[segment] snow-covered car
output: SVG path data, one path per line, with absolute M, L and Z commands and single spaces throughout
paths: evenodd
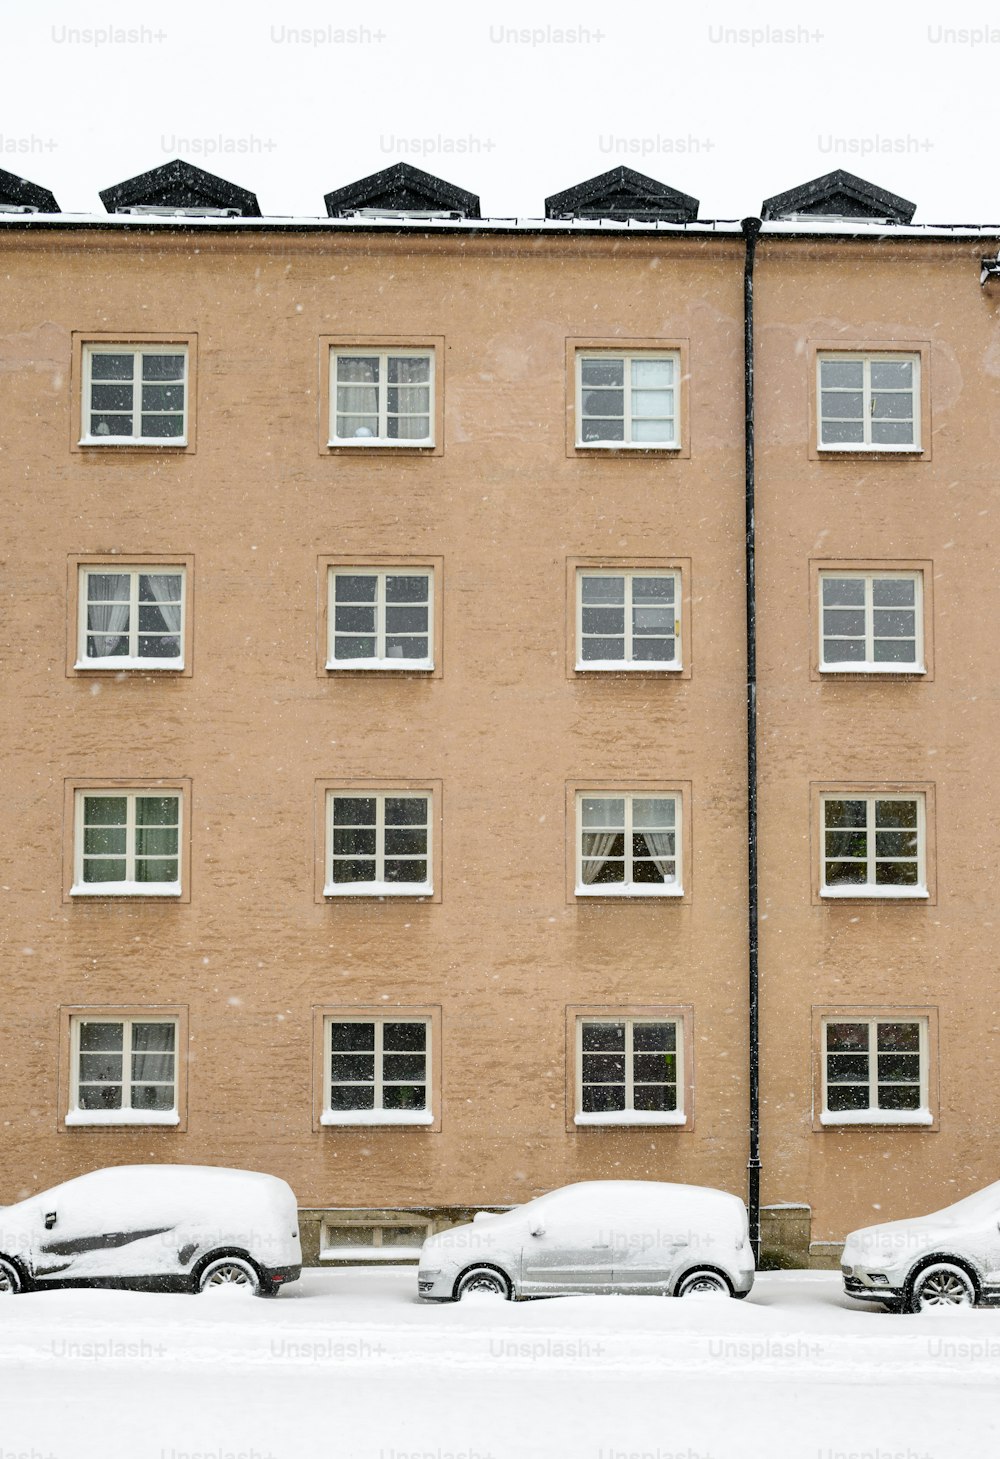
M 934 1307 L 999 1303 L 1000 1293 L 1000 1181 L 937 1212 L 925 1216 L 879 1224 L 853 1231 L 847 1238 L 840 1263 L 846 1294 L 859 1300 L 877 1302 L 894 1311 L 915 1312 Z
M 457 1300 L 469 1292 L 493 1293 L 508 1299 L 576 1293 L 606 1293 L 683 1295 L 708 1292 L 743 1298 L 751 1289 L 755 1270 L 745 1206 L 738 1197 L 714 1189 L 662 1182 L 610 1181 L 577 1183 L 551 1192 L 502 1214 L 479 1212 L 472 1222 L 432 1235 L 423 1244 L 418 1273 L 419 1296 L 432 1300 Z
M 0 1210 L 0 1294 L 63 1286 L 95 1286 L 198 1291 L 220 1287 L 242 1287 L 258 1295 L 272 1295 L 301 1275 L 301 1256 L 295 1195 L 285 1181 L 266 1174 L 214 1167 L 144 1164 L 95 1170 Z

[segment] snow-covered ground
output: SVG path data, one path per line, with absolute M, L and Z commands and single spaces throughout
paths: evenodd
M 576 1297 L 509 1304 L 488 1296 L 471 1296 L 459 1305 L 427 1305 L 416 1300 L 414 1268 L 306 1270 L 302 1280 L 271 1302 L 233 1291 L 197 1296 L 88 1291 L 48 1292 L 0 1299 L 0 1459 L 359 1459 L 731 1459 L 986 1459 L 1000 1449 L 1000 1311 L 942 1311 L 903 1318 L 861 1308 L 842 1297 L 837 1273 L 762 1274 L 746 1302 L 718 1298 Z

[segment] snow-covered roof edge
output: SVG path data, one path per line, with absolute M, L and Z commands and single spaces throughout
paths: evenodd
M 524 217 L 473 219 L 469 218 L 341 217 L 220 217 L 86 214 L 0 213 L 0 229 L 80 229 L 148 231 L 159 229 L 200 231 L 311 232 L 528 233 L 709 236 L 741 237 L 742 231 L 739 220 L 706 220 L 681 223 L 600 218 L 569 218 L 555 219 Z M 860 219 L 803 218 L 762 222 L 760 237 L 838 237 L 860 239 L 899 240 L 1000 238 L 1000 224 L 902 224 Z

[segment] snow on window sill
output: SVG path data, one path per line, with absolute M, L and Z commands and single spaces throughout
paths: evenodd
M 173 883 L 95 882 L 86 884 L 74 884 L 70 890 L 70 895 L 76 897 L 126 896 L 143 897 L 180 897 L 182 893 L 181 885 Z
M 328 448 L 395 449 L 431 449 L 436 445 L 433 438 L 417 439 L 408 439 L 368 437 L 357 438 L 331 439 L 327 442 Z
M 822 674 L 862 674 L 871 675 L 926 674 L 926 668 L 923 663 L 903 664 L 892 664 L 863 662 L 845 663 L 834 664 L 821 663 L 819 667 Z
M 918 443 L 904 444 L 824 443 L 820 442 L 816 447 L 819 452 L 827 454 L 867 454 L 872 455 L 895 454 L 921 455 L 924 448 Z
M 180 1115 L 175 1111 L 107 1110 L 93 1111 L 71 1110 L 65 1117 L 65 1125 L 70 1126 L 176 1126 L 180 1124 Z
M 373 882 L 355 882 L 347 883 L 325 884 L 323 896 L 332 898 L 339 897 L 426 897 L 434 894 L 431 884 L 416 884 Z
M 591 451 L 596 450 L 622 452 L 676 452 L 682 449 L 680 441 L 648 442 L 594 441 L 584 442 L 577 440 L 575 444 L 577 450 Z
M 178 671 L 184 668 L 183 660 L 179 658 L 162 659 L 153 658 L 109 657 L 78 660 L 73 667 L 77 671 L 96 670 L 108 671 L 121 670 L 169 670 Z
M 660 1112 L 615 1111 L 595 1113 L 577 1113 L 573 1123 L 578 1126 L 671 1126 L 678 1127 L 686 1125 L 687 1117 L 682 1111 Z
M 931 1126 L 934 1122 L 933 1114 L 925 1109 L 909 1111 L 869 1110 L 832 1113 L 824 1111 L 820 1117 L 820 1122 L 824 1127 L 873 1125 L 896 1126 Z
M 820 892 L 820 896 L 825 899 L 862 899 L 910 900 L 928 899 L 929 893 L 925 886 L 863 885 L 851 884 L 842 886 L 823 887 Z
M 577 662 L 575 668 L 577 672 L 607 672 L 630 673 L 657 672 L 674 672 L 682 670 L 683 666 L 679 660 L 661 661 L 663 662 L 649 661 L 638 662 L 614 661 L 599 661 Z
M 426 659 L 397 659 L 383 660 L 374 659 L 368 660 L 345 661 L 341 660 L 327 661 L 325 666 L 328 671 L 345 672 L 374 671 L 419 671 L 423 672 L 432 671 L 434 667 L 433 663 Z
M 582 885 L 578 884 L 575 889 L 575 896 L 580 897 L 652 898 L 679 898 L 684 895 L 683 888 L 678 885 L 627 885 L 605 884 Z
M 431 1112 L 423 1110 L 384 1110 L 377 1110 L 333 1112 L 325 1109 L 320 1118 L 320 1125 L 335 1127 L 352 1126 L 425 1126 L 434 1124 L 434 1116 Z
M 186 437 L 167 437 L 163 438 L 135 437 L 90 437 L 84 436 L 78 442 L 79 447 L 139 447 L 143 448 L 186 447 L 188 442 Z

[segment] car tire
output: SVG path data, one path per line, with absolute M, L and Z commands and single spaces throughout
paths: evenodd
M 22 1289 L 22 1281 L 18 1270 L 13 1263 L 0 1256 L 0 1296 L 18 1294 Z
M 977 1293 L 975 1284 L 969 1273 L 957 1263 L 941 1261 L 935 1262 L 919 1271 L 911 1283 L 907 1307 L 911 1314 L 938 1307 L 977 1305 Z
M 466 1293 L 475 1292 L 499 1296 L 506 1300 L 512 1299 L 512 1286 L 506 1275 L 498 1269 L 490 1267 L 473 1267 L 462 1273 L 455 1284 L 454 1299 L 459 1301 Z
M 258 1296 L 264 1294 L 264 1284 L 255 1266 L 248 1260 L 239 1256 L 223 1255 L 209 1260 L 202 1268 L 197 1279 L 197 1290 L 201 1292 L 233 1287 L 249 1290 L 253 1295 Z
M 677 1286 L 675 1296 L 682 1297 L 695 1294 L 712 1294 L 733 1297 L 733 1288 L 724 1274 L 713 1269 L 704 1269 L 696 1269 L 685 1274 Z

